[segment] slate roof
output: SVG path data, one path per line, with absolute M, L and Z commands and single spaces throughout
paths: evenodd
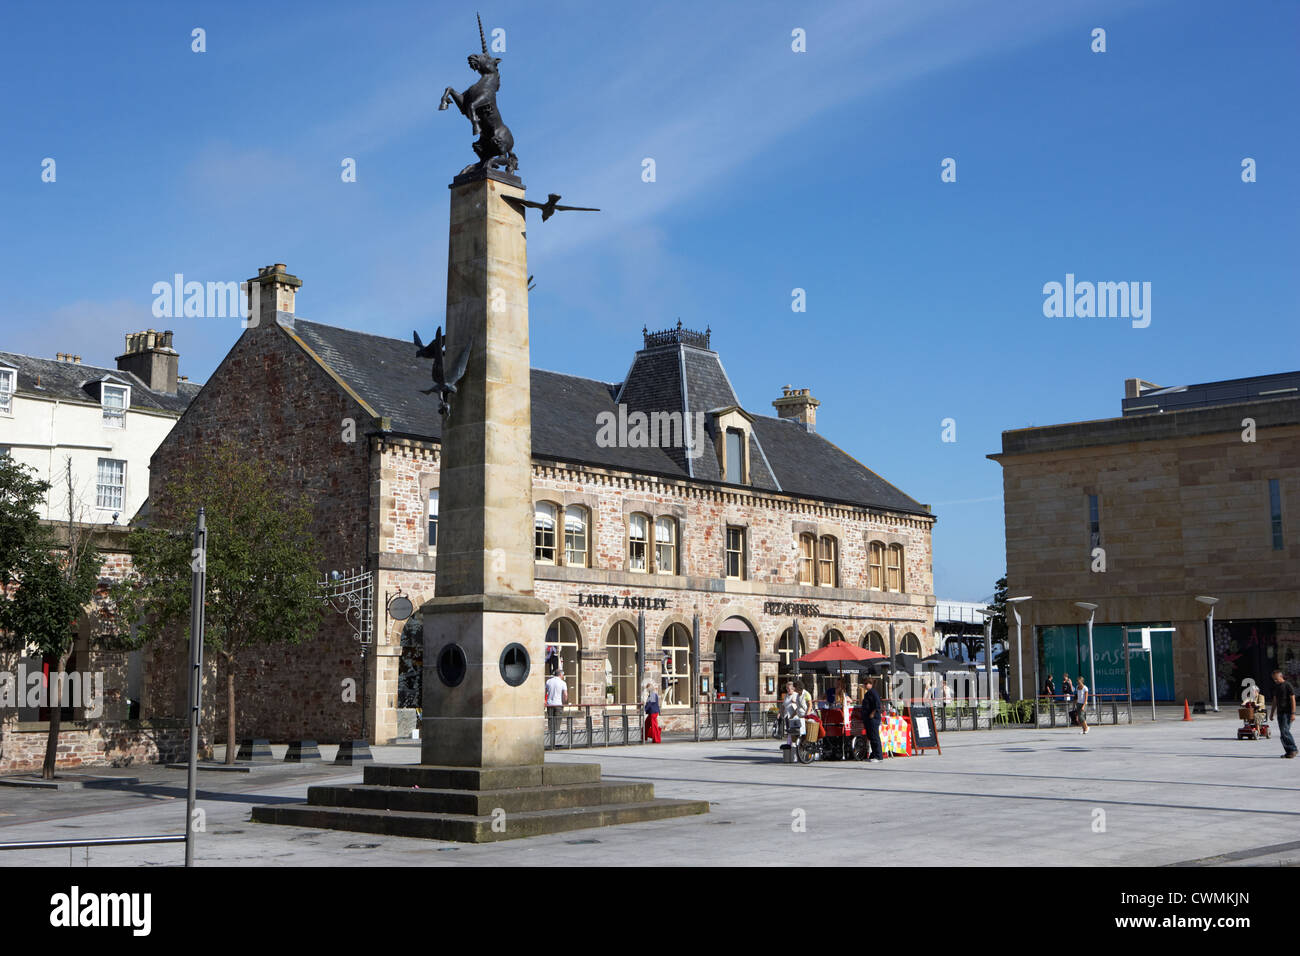
M 18 368 L 16 394 L 96 404 L 99 396 L 88 386 L 108 376 L 131 387 L 130 401 L 132 410 L 148 409 L 167 412 L 179 416 L 199 393 L 201 384 L 179 381 L 176 395 L 152 390 L 135 374 L 116 369 L 40 358 L 0 351 L 0 365 Z
M 677 343 L 639 350 L 624 383 L 610 383 L 538 369 L 531 369 L 533 453 L 539 457 L 632 472 L 721 483 L 710 439 L 704 454 L 688 462 L 682 449 L 602 447 L 596 443 L 600 413 L 617 414 L 620 400 L 631 412 L 684 410 L 691 414 L 740 404 L 715 351 Z M 431 384 L 428 361 L 415 360 L 413 343 L 294 318 L 292 333 L 379 415 L 389 417 L 393 433 L 439 441 L 441 423 L 435 398 L 420 393 Z M 754 416 L 751 432 L 751 477 L 754 488 L 906 513 L 929 514 L 921 505 L 820 436 L 797 423 L 766 416 Z

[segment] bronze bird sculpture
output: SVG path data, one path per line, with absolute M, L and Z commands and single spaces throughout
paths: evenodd
M 502 197 L 522 214 L 526 214 L 524 207 L 541 209 L 543 222 L 547 220 L 557 211 L 601 211 L 593 207 L 582 207 L 562 205 L 557 205 L 561 195 L 550 193 L 545 203 L 541 203 L 509 196 Z
M 460 353 L 448 375 L 444 367 L 445 349 L 445 339 L 440 325 L 432 341 L 427 345 L 423 344 L 417 332 L 413 332 L 413 340 L 417 350 L 417 358 L 433 358 L 432 373 L 433 387 L 422 391 L 423 394 L 439 393 L 439 413 L 444 416 L 450 412 L 450 396 L 456 393 L 458 384 L 465 373 L 473 343 L 473 337 Z

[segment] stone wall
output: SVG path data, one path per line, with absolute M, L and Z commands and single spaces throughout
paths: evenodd
M 313 507 L 311 530 L 323 552 L 322 571 L 367 568 L 372 484 L 368 433 L 375 429 L 377 421 L 314 360 L 288 329 L 271 320 L 246 330 L 156 453 L 151 466 L 151 494 L 159 494 L 171 475 L 188 467 L 196 455 L 216 444 L 232 443 L 246 456 L 275 464 L 286 475 L 289 493 L 305 495 Z M 360 679 L 360 646 L 341 615 L 323 608 L 320 627 L 297 644 L 276 644 L 243 651 L 235 663 L 237 735 L 287 740 L 304 735 L 331 742 L 361 734 L 360 691 L 354 700 L 345 700 L 345 681 Z M 173 638 L 149 649 L 143 716 L 179 716 L 185 710 L 187 658 L 184 645 Z M 226 719 L 226 667 L 216 653 L 208 653 L 203 719 L 223 741 Z
M 56 761 L 57 769 L 101 767 L 127 767 L 142 763 L 172 762 L 186 758 L 188 735 L 183 726 L 176 722 L 92 721 L 88 722 L 65 723 L 61 726 Z M 40 770 L 44 761 L 48 732 L 43 725 L 11 724 L 0 738 L 0 773 Z

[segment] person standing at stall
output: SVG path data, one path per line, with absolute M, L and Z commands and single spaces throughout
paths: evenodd
M 875 678 L 867 677 L 863 683 L 863 693 L 860 710 L 864 727 L 872 750 L 867 762 L 883 762 L 883 757 L 880 733 L 880 726 L 882 714 L 882 704 L 881 699 L 875 689 Z

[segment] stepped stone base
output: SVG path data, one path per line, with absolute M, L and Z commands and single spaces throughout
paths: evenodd
M 492 842 L 588 828 L 708 813 L 707 801 L 655 799 L 653 784 L 603 782 L 598 763 L 476 768 L 424 765 L 369 765 L 364 768 L 363 785 L 309 787 L 307 803 L 254 807 L 251 820 L 257 822 L 475 843 Z

